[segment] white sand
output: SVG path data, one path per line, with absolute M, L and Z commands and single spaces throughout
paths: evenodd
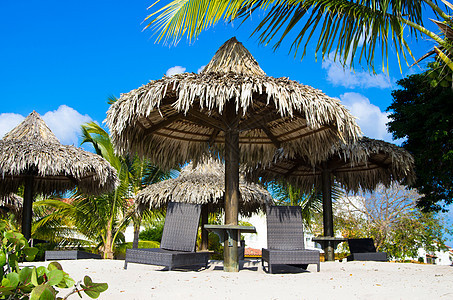
M 109 286 L 108 290 L 100 295 L 99 299 L 246 299 L 410 299 L 453 299 L 453 267 L 404 263 L 360 262 L 329 262 L 321 263 L 321 271 L 317 274 L 315 265 L 310 265 L 307 272 L 299 272 L 299 269 L 289 267 L 284 270 L 293 273 L 268 274 L 263 271 L 259 261 L 246 262 L 238 273 L 224 273 L 220 261 L 212 261 L 208 270 L 196 271 L 188 270 L 166 271 L 161 267 L 129 263 L 127 271 L 123 269 L 124 261 L 114 260 L 79 260 L 77 261 L 60 261 L 63 268 L 75 281 L 80 280 L 87 274 L 96 282 L 107 282 Z M 36 266 L 48 264 L 46 263 L 32 263 Z M 69 299 L 80 299 L 76 294 Z M 62 292 L 58 296 L 64 296 L 68 293 Z M 83 299 L 91 299 L 85 295 Z

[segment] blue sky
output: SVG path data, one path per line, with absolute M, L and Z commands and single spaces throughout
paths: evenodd
M 275 53 L 272 48 L 258 45 L 256 36 L 249 37 L 261 14 L 254 15 L 252 19 L 243 25 L 222 23 L 204 32 L 192 44 L 183 39 L 175 48 L 156 43 L 150 30 L 141 31 L 145 27 L 142 22 L 149 12 L 147 8 L 154 0 L 137 0 L 127 1 L 111 0 L 88 1 L 26 0 L 22 1 L 2 0 L 0 4 L 0 85 L 2 97 L 0 111 L 0 138 L 33 110 L 41 114 L 59 139 L 66 144 L 79 145 L 80 124 L 93 120 L 101 124 L 105 118 L 108 107 L 107 98 L 112 95 L 117 97 L 154 79 L 158 79 L 168 72 L 175 71 L 196 72 L 207 63 L 224 41 L 234 36 L 245 45 L 269 76 L 278 77 L 283 76 L 320 89 L 330 96 L 338 98 L 359 118 L 358 122 L 365 134 L 370 137 L 392 141 L 391 136 L 386 130 L 387 114 L 385 110 L 391 103 L 391 90 L 397 88 L 395 81 L 410 74 L 420 72 L 418 67 L 410 69 L 404 66 L 401 74 L 394 53 L 390 52 L 390 74 L 379 73 L 375 76 L 367 72 L 366 66 L 357 66 L 355 73 L 341 68 L 329 59 L 324 61 L 314 59 L 314 43 L 308 48 L 306 57 L 302 61 L 288 53 L 289 43 L 284 43 Z M 433 47 L 431 40 L 421 39 L 410 44 L 417 59 Z

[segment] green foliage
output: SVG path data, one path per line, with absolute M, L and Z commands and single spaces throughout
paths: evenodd
M 115 252 L 114 254 L 116 259 L 124 259 L 126 254 L 126 249 L 132 249 L 134 245 L 130 242 L 127 243 L 117 244 L 115 248 Z M 160 243 L 156 241 L 139 241 L 138 244 L 138 248 L 158 248 L 160 247 Z
M 425 213 L 415 207 L 415 202 L 419 195 L 413 190 L 407 190 L 400 186 L 394 186 L 387 189 L 382 188 L 372 194 L 360 194 L 354 197 L 350 196 L 346 197 L 341 204 L 343 210 L 337 208 L 335 224 L 345 238 L 373 238 L 376 248 L 387 253 L 393 260 L 404 260 L 409 257 L 418 258 L 418 248 L 422 248 L 428 252 L 443 249 L 446 239 L 446 235 L 450 233 L 444 220 L 434 213 Z
M 172 172 L 165 172 L 150 162 L 142 159 L 136 156 L 132 157 L 122 157 L 115 154 L 109 135 L 98 125 L 92 122 L 82 125 L 82 131 L 84 139 L 82 143 L 91 143 L 98 154 L 105 158 L 117 170 L 120 184 L 114 192 L 110 194 L 93 197 L 81 195 L 77 201 L 79 214 L 76 218 L 76 227 L 84 229 L 83 233 L 88 237 L 97 239 L 101 248 L 106 258 L 112 258 L 115 243 L 119 243 L 123 242 L 122 233 L 131 222 L 134 224 L 134 230 L 139 230 L 142 216 L 135 209 L 134 205 L 131 205 L 130 200 L 135 195 L 146 185 L 167 179 L 171 176 Z M 113 97 L 110 102 L 115 100 Z M 92 235 L 97 233 L 96 237 Z
M 209 232 L 208 237 L 208 250 L 213 251 L 215 252 L 211 255 L 211 259 L 219 260 L 223 260 L 223 253 L 224 249 L 222 244 L 221 243 L 219 236 L 212 232 Z
M 394 48 L 399 60 L 401 54 L 405 59 L 410 50 L 405 40 L 404 23 L 409 25 L 414 36 L 419 34 L 414 28 L 426 34 L 431 33 L 424 28 L 417 29 L 422 22 L 422 9 L 421 1 L 389 1 L 377 0 L 373 1 L 353 0 L 293 0 L 287 1 L 265 0 L 219 1 L 197 0 L 175 0 L 154 12 L 146 18 L 149 22 L 145 28 L 151 27 L 158 35 L 158 40 L 173 40 L 176 44 L 185 34 L 189 40 L 195 39 L 201 32 L 222 19 L 229 21 L 237 19 L 244 21 L 257 13 L 265 16 L 252 34 L 259 34 L 259 42 L 266 45 L 276 40 L 274 48 L 278 48 L 285 38 L 292 38 L 291 49 L 296 55 L 301 52 L 304 57 L 309 42 L 318 35 L 315 53 L 321 52 L 323 59 L 328 57 L 331 52 L 335 52 L 335 58 L 341 57 L 344 61 L 349 60 L 352 66 L 353 58 L 364 59 L 373 70 L 375 51 L 381 46 L 382 63 L 384 67 L 387 63 L 388 48 Z
M 164 225 L 164 220 L 157 222 L 155 222 L 153 227 L 149 227 L 144 230 L 140 232 L 139 237 L 140 240 L 147 241 L 156 241 L 160 243 L 162 238 L 163 231 Z
M 443 220 L 438 218 L 434 213 L 425 213 L 415 210 L 401 217 L 395 225 L 389 240 L 385 243 L 383 245 L 381 249 L 386 252 L 395 259 L 399 260 L 403 260 L 407 257 L 418 257 L 418 248 L 423 248 L 429 253 L 441 250 L 446 250 L 444 244 L 445 240 L 444 236 L 447 232 L 443 223 Z
M 311 228 L 313 224 L 313 220 L 322 212 L 322 193 L 313 188 L 309 193 L 302 192 L 299 188 L 286 182 L 275 182 L 269 185 L 269 188 L 272 192 L 273 196 L 276 200 L 276 205 L 286 205 L 301 206 L 304 223 L 307 228 Z M 343 192 L 337 184 L 332 185 L 332 198 L 333 200 L 337 199 L 343 195 Z
M 27 241 L 22 234 L 8 229 L 6 222 L 0 220 L 0 235 L 2 239 L 0 254 L 0 271 L 1 275 L 0 292 L 0 299 L 28 299 L 32 300 L 45 299 L 63 299 L 57 296 L 58 291 L 54 288 L 64 289 L 74 287 L 72 291 L 64 298 L 65 299 L 71 295 L 82 291 L 91 298 L 95 298 L 99 297 L 100 293 L 105 291 L 109 286 L 105 283 L 93 283 L 90 277 L 85 276 L 84 283 L 76 284 L 74 280 L 64 271 L 59 263 L 55 262 L 50 263 L 47 267 L 41 266 L 37 268 L 24 267 L 20 269 L 18 263 L 24 259 L 29 261 L 33 260 L 38 251 L 36 248 L 29 247 Z
M 397 82 L 403 89 L 392 91 L 393 101 L 388 110 L 393 112 L 388 116 L 391 120 L 388 124 L 394 138 L 407 138 L 403 145 L 414 157 L 417 179 L 413 186 L 423 195 L 417 204 L 426 211 L 433 210 L 440 210 L 442 201 L 447 205 L 453 202 L 453 93 L 450 87 L 447 87 L 442 82 L 438 84 L 438 77 L 441 71 L 435 65 L 431 65 L 432 69 L 424 73 L 410 76 Z M 451 72 L 449 74 L 446 78 L 451 78 Z M 448 81 L 450 86 L 452 82 Z
M 36 243 L 38 244 L 34 244 L 34 248 L 38 249 L 37 250 L 37 255 L 36 253 L 35 257 L 34 261 L 43 261 L 45 258 L 45 251 L 51 250 L 55 249 L 56 245 L 55 243 Z

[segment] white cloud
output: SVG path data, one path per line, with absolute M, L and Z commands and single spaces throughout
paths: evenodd
M 62 144 L 66 144 L 78 146 L 79 142 L 78 141 L 81 131 L 80 126 L 84 123 L 92 121 L 91 117 L 81 114 L 72 108 L 65 105 L 62 105 L 56 110 L 48 112 L 41 116 L 50 129 L 56 136 Z M 0 137 L 2 137 L 26 118 L 20 114 L 8 113 L 2 113 L 0 116 Z
M 206 66 L 207 65 L 202 65 L 197 71 L 198 74 L 201 73 L 201 72 Z
M 10 131 L 25 119 L 23 115 L 12 113 L 3 113 L 1 114 L 0 115 L 0 138 L 3 138 L 4 135 Z
M 344 69 L 342 65 L 338 62 L 334 62 L 333 58 L 333 54 L 330 54 L 328 59 L 324 60 L 322 63 L 322 68 L 327 70 L 327 80 L 333 84 L 337 86 L 343 86 L 347 88 L 353 88 L 357 87 L 368 88 L 374 87 L 383 89 L 392 87 L 392 82 L 388 76 L 382 73 L 378 74 L 372 74 L 368 72 L 354 72 L 348 69 Z
M 357 121 L 365 136 L 372 138 L 383 140 L 388 142 L 392 142 L 392 135 L 387 131 L 387 127 L 386 125 L 389 121 L 388 117 L 389 113 L 381 111 L 379 107 L 370 103 L 369 99 L 359 93 L 350 92 L 340 95 L 340 100 L 350 111 L 354 116 L 358 118 Z
M 171 76 L 177 74 L 184 73 L 186 69 L 187 68 L 180 66 L 176 66 L 169 68 L 166 72 L 166 76 Z
M 80 135 L 81 131 L 81 124 L 92 121 L 91 117 L 87 115 L 83 115 L 78 112 L 72 108 L 65 105 L 61 105 L 58 109 L 54 111 L 50 111 L 46 113 L 42 116 L 43 119 L 62 144 L 66 144 L 78 146 L 78 139 Z

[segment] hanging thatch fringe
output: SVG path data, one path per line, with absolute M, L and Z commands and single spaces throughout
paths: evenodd
M 357 192 L 360 188 L 366 190 L 371 191 L 375 189 L 377 185 L 381 183 L 388 187 L 394 181 L 401 183 L 410 184 L 415 180 L 414 161 L 412 155 L 401 147 L 379 140 L 375 140 L 364 137 L 356 143 L 350 145 L 344 144 L 333 148 L 334 153 L 330 158 L 325 161 L 326 167 L 332 169 L 332 174 L 337 182 L 348 191 L 352 191 Z M 273 162 L 256 167 L 249 168 L 247 175 L 252 180 L 259 178 L 265 181 L 279 181 L 284 180 L 296 185 L 306 191 L 310 191 L 314 186 L 320 190 L 321 188 L 321 176 L 322 164 L 313 166 L 302 158 L 286 158 L 283 152 L 279 152 L 274 158 Z
M 22 208 L 23 204 L 23 198 L 13 193 L 10 194 L 6 195 L 0 195 L 0 207 L 2 206 L 15 209 L 19 209 Z
M 166 205 L 168 201 L 187 202 L 199 204 L 208 204 L 211 210 L 219 210 L 224 207 L 225 180 L 224 165 L 216 159 L 206 159 L 196 165 L 192 162 L 182 169 L 180 175 L 176 178 L 163 181 L 149 186 L 137 194 L 135 202 L 139 209 L 155 209 L 160 208 Z M 242 215 L 249 215 L 261 209 L 264 209 L 266 204 L 272 204 L 272 197 L 268 191 L 263 187 L 254 183 L 249 183 L 241 179 L 239 186 L 240 193 L 239 210 Z
M 72 146 L 62 145 L 36 112 L 32 112 L 24 121 L 4 136 L 0 143 L 0 195 L 5 195 L 16 191 L 23 183 L 26 177 L 32 175 L 34 179 L 34 193 L 51 194 L 57 192 L 63 192 L 76 186 L 82 191 L 91 194 L 96 194 L 113 190 L 118 182 L 116 171 L 107 161 L 100 156 Z
M 210 150 L 221 155 L 224 145 L 224 133 L 227 129 L 224 113 L 226 103 L 231 100 L 236 102 L 236 111 L 239 115 L 241 162 L 262 161 L 269 161 L 277 148 L 283 147 L 288 155 L 305 155 L 315 162 L 323 159 L 328 155 L 332 145 L 342 140 L 347 141 L 354 140 L 362 134 L 352 115 L 338 100 L 327 96 L 319 90 L 285 78 L 275 78 L 266 76 L 248 51 L 234 38 L 225 43 L 217 52 L 211 61 L 200 74 L 189 73 L 179 74 L 153 81 L 139 88 L 122 95 L 108 110 L 106 122 L 110 130 L 113 142 L 120 153 L 130 152 L 149 157 L 155 162 L 165 167 L 181 164 Z

